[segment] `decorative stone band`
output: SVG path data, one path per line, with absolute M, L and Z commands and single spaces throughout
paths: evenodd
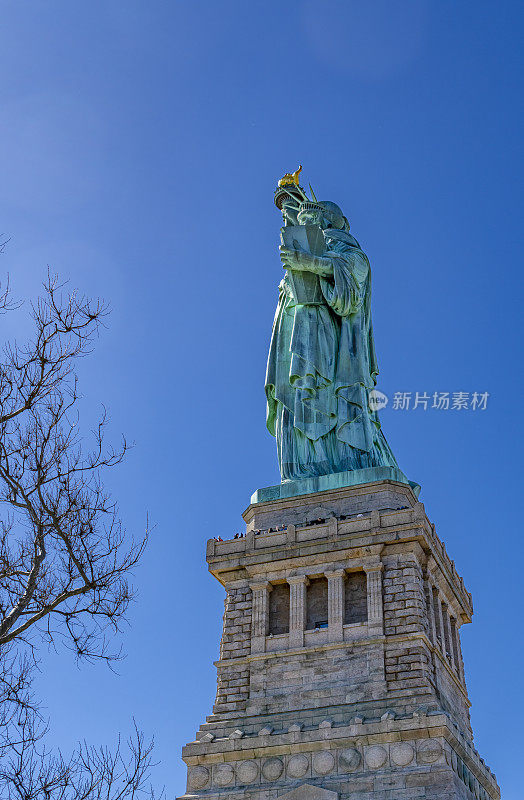
M 440 761 L 445 764 L 443 745 L 437 740 L 427 740 L 418 744 L 405 742 L 393 744 L 364 746 L 358 745 L 337 750 L 325 749 L 307 753 L 294 754 L 289 756 L 273 756 L 255 760 L 251 759 L 218 764 L 210 767 L 199 765 L 190 768 L 188 776 L 188 788 L 198 790 L 211 786 L 219 788 L 234 785 L 248 785 L 261 778 L 263 782 L 272 783 L 279 780 L 324 776 L 334 773 L 351 773 L 368 769 L 377 770 L 386 767 L 404 767 L 412 763 L 423 765 L 433 764 Z
M 198 764 L 190 767 L 188 773 L 188 791 L 192 793 L 210 789 L 221 790 L 235 786 L 242 787 L 257 783 L 282 785 L 289 781 L 340 775 L 350 775 L 387 770 L 389 776 L 394 769 L 407 776 L 411 768 L 416 771 L 419 787 L 424 785 L 424 767 L 430 783 L 434 788 L 436 770 L 453 770 L 478 800 L 495 800 L 499 797 L 498 788 L 493 781 L 480 782 L 456 752 L 443 737 L 405 741 L 383 741 L 379 743 L 366 744 L 357 740 L 352 744 L 334 747 L 335 742 L 325 743 L 322 749 L 286 755 L 271 755 L 267 757 L 242 759 L 206 765 Z

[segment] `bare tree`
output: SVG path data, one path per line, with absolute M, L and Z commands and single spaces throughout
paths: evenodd
M 124 530 L 116 506 L 104 486 L 105 471 L 121 462 L 128 448 L 124 439 L 118 448 L 105 445 L 106 413 L 102 414 L 87 450 L 80 434 L 78 408 L 79 398 L 76 368 L 79 359 L 88 354 L 108 312 L 106 305 L 63 290 L 57 279 L 48 275 L 41 297 L 31 307 L 33 335 L 26 344 L 7 343 L 0 362 L 0 782 L 1 797 L 20 800 L 122 800 L 144 793 L 151 762 L 151 744 L 146 744 L 137 729 L 128 744 L 126 758 L 120 741 L 114 752 L 81 744 L 69 759 L 46 750 L 46 726 L 32 692 L 31 677 L 40 647 L 66 645 L 78 659 L 112 661 L 121 655 L 110 648 L 133 596 L 128 577 L 142 555 L 148 534 L 135 543 Z M 16 311 L 8 288 L 0 293 L 0 314 Z

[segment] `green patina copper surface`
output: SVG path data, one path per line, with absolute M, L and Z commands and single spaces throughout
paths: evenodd
M 376 410 L 370 408 L 369 393 L 375 386 L 378 373 L 371 318 L 371 276 L 369 260 L 349 230 L 349 224 L 338 205 L 328 201 L 309 200 L 301 187 L 293 185 L 277 189 L 275 200 L 283 215 L 280 255 L 286 273 L 279 287 L 279 299 L 274 321 L 266 373 L 267 427 L 276 440 L 282 482 L 307 482 L 311 479 L 344 473 L 347 486 L 355 483 L 348 474 L 387 466 L 408 482 L 401 472 L 382 431 Z
M 409 485 L 417 498 L 421 489 L 417 483 L 410 481 L 398 467 L 374 467 L 372 468 L 341 472 L 310 478 L 306 478 L 294 481 L 288 480 L 276 485 L 259 489 L 251 496 L 251 504 L 287 498 L 347 487 L 386 481 L 391 481 Z

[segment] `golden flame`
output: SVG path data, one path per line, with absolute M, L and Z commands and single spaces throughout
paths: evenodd
M 302 165 L 300 165 L 298 169 L 293 173 L 287 173 L 279 180 L 278 185 L 280 187 L 291 185 L 299 186 L 299 175 L 302 170 Z

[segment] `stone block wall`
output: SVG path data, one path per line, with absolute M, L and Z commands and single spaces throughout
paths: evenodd
M 223 633 L 220 646 L 220 659 L 236 658 L 248 655 L 250 651 L 251 629 L 251 590 L 245 580 L 229 585 L 226 590 L 227 594 L 224 603 L 225 609 L 223 617 Z
M 328 650 L 324 652 L 310 652 L 306 650 L 287 654 L 285 658 L 261 658 L 251 663 L 250 696 L 248 711 L 252 715 L 263 715 L 294 711 L 297 719 L 304 719 L 303 711 L 315 708 L 346 703 L 346 699 L 349 694 L 363 700 L 372 698 L 372 682 L 370 678 L 369 655 L 367 648 L 361 647 L 353 650 L 342 649 Z
M 419 693 L 421 687 L 426 691 L 433 682 L 433 669 L 431 652 L 427 644 L 428 631 L 427 610 L 424 589 L 423 568 L 419 559 L 423 552 L 416 548 L 407 549 L 404 545 L 402 552 L 394 552 L 395 548 L 390 548 L 383 557 L 384 569 L 383 589 L 384 595 L 384 631 L 386 636 L 385 669 L 388 690 L 406 695 Z
M 436 680 L 436 689 L 440 704 L 444 710 L 451 714 L 464 732 L 471 737 L 472 731 L 470 719 L 469 706 L 465 689 L 446 663 L 440 657 L 436 656 L 434 660 L 436 664 L 435 672 Z
M 383 586 L 384 596 L 384 627 L 385 635 L 417 633 L 421 632 L 428 633 L 427 613 L 423 579 L 423 568 L 420 562 L 415 548 L 409 548 L 404 545 L 401 553 L 392 552 L 395 548 L 387 548 L 383 556 L 384 570 Z
M 227 665 L 228 660 L 244 659 L 250 653 L 251 633 L 252 593 L 247 582 L 241 581 L 229 585 L 224 603 L 225 607 L 223 618 L 223 633 L 220 645 L 220 664 L 217 677 L 217 694 L 213 709 L 214 713 L 235 712 L 244 711 L 249 694 L 249 669 L 247 664 L 243 663 Z

